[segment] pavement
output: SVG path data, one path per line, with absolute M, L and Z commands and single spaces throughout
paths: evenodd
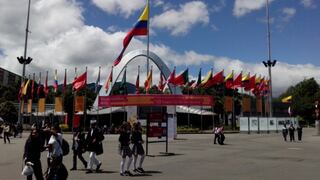
M 118 135 L 106 135 L 104 142 L 104 154 L 97 157 L 102 161 L 101 173 L 85 174 L 85 171 L 80 161 L 78 161 L 78 171 L 69 171 L 69 180 L 103 180 L 107 179 L 112 180 L 125 179 L 162 180 L 166 179 L 173 180 L 213 180 L 279 180 L 287 179 L 294 180 L 310 180 L 319 179 L 320 173 L 320 136 L 315 136 L 315 129 L 311 129 L 305 128 L 302 142 L 284 142 L 281 133 L 259 134 L 226 134 L 226 145 L 217 145 L 213 144 L 213 136 L 210 134 L 186 134 L 178 135 L 178 139 L 169 142 L 169 152 L 175 154 L 167 156 L 158 152 L 165 152 L 165 143 L 153 143 L 149 145 L 149 154 L 153 156 L 146 157 L 144 165 L 145 174 L 137 174 L 131 177 L 123 177 L 119 175 L 119 166 L 121 157 L 117 153 L 118 141 L 117 143 Z M 3 144 L 3 139 L 0 139 L 0 180 L 18 180 L 27 179 L 20 174 L 23 166 L 22 159 L 23 149 L 27 134 L 22 138 L 12 139 L 12 144 Z M 69 170 L 72 164 L 72 150 L 70 154 L 64 157 L 64 163 Z M 46 152 L 42 154 L 42 167 L 46 170 Z M 64 138 L 71 142 L 71 134 L 65 134 Z M 88 153 L 83 156 L 88 160 Z

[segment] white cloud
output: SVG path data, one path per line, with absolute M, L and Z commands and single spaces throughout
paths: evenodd
M 233 10 L 233 15 L 237 17 L 240 17 L 245 15 L 253 11 L 258 10 L 264 8 L 266 4 L 266 0 L 235 0 L 235 2 Z M 269 4 L 270 3 L 274 0 L 269 0 Z
M 161 14 L 156 16 L 151 19 L 151 26 L 157 28 L 163 28 L 168 30 L 172 33 L 170 34 L 176 36 L 180 35 L 184 35 L 187 34 L 190 29 L 195 25 L 200 24 L 207 24 L 209 21 L 209 13 L 207 7 L 207 5 L 200 1 L 192 1 L 185 4 L 181 5 L 180 4 L 180 9 L 177 10 L 171 9 Z
M 308 8 L 312 8 L 312 9 L 317 7 L 317 6 L 314 0 L 301 0 L 301 4 L 305 7 Z
M 146 2 L 146 0 L 103 0 L 92 0 L 93 3 L 98 7 L 104 11 L 110 14 L 117 15 L 121 15 L 127 18 L 136 11 L 140 10 L 145 6 Z
M 74 78 L 74 68 L 77 67 L 79 74 L 84 72 L 86 65 L 88 68 L 88 82 L 95 82 L 98 72 L 98 67 L 102 65 L 101 82 L 102 84 L 109 73 L 114 60 L 121 51 L 123 38 L 127 32 L 105 32 L 101 28 L 92 26 L 85 25 L 82 15 L 82 7 L 74 1 L 66 0 L 39 0 L 33 2 L 32 9 L 30 27 L 32 31 L 30 35 L 30 41 L 28 49 L 28 56 L 33 57 L 33 62 L 27 66 L 27 75 L 42 72 L 42 81 L 46 71 L 49 71 L 49 85 L 51 85 L 53 77 L 54 70 L 58 69 L 59 82 L 61 83 L 64 75 L 64 68 L 68 70 L 69 83 Z M 216 73 L 224 68 L 226 74 L 234 70 L 237 74 L 241 71 L 255 73 L 267 76 L 267 69 L 260 63 L 248 63 L 243 60 L 215 56 L 211 54 L 201 54 L 192 50 L 187 50 L 184 52 L 178 52 L 163 44 L 150 44 L 150 50 L 156 53 L 159 57 L 163 59 L 170 69 L 177 65 L 181 69 L 188 67 L 198 72 L 199 67 L 203 67 L 203 74 L 213 66 Z M 2 38 L 0 38 L 0 66 L 18 74 L 22 73 L 22 66 L 17 62 L 16 57 L 23 54 L 24 31 L 26 10 L 27 4 L 21 5 L 19 0 L 13 0 L 4 2 L 0 1 L 0 33 Z M 274 90 L 275 95 L 278 95 L 288 87 L 306 78 L 314 77 L 320 83 L 319 67 L 308 64 L 291 65 L 279 62 L 272 70 Z M 145 59 L 139 58 L 128 66 L 127 78 L 128 82 L 134 83 L 137 73 L 137 66 L 145 64 Z M 126 53 L 132 50 L 141 48 L 146 49 L 145 39 L 134 38 L 127 49 Z M 141 74 L 140 84 L 142 85 L 146 76 L 146 68 L 141 66 Z M 154 64 L 154 84 L 158 84 L 159 74 Z M 61 18 L 63 14 L 68 14 L 68 18 L 62 21 Z M 197 74 L 190 74 L 196 78 Z M 49 27 L 54 28 L 48 32 Z M 44 1 L 49 4 L 43 4 Z M 14 8 L 16 13 L 12 12 Z M 40 18 L 45 16 L 49 18 Z
M 219 0 L 218 3 L 212 6 L 212 10 L 210 11 L 215 12 L 220 12 L 225 6 L 226 8 L 226 0 Z
M 282 15 L 282 20 L 286 22 L 290 21 L 294 16 L 296 13 L 296 9 L 294 8 L 284 8 L 282 11 L 283 17 Z

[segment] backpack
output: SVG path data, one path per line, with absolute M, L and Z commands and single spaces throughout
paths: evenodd
M 63 156 L 64 156 L 68 155 L 70 150 L 69 143 L 64 139 L 62 139 L 61 150 L 62 148 Z

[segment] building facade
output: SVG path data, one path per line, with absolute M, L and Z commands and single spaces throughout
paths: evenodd
M 10 85 L 14 85 L 20 80 L 21 76 L 17 74 L 11 72 L 7 70 L 0 67 L 0 85 L 4 85 L 5 86 Z

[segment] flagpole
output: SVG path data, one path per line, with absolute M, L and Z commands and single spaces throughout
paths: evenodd
M 65 108 L 64 107 L 65 103 L 65 99 L 64 101 L 66 94 L 66 90 L 65 81 L 64 81 L 63 88 L 63 92 L 62 105 L 63 103 L 62 109 L 63 115 L 65 112 Z M 65 69 L 65 78 L 64 76 L 65 79 L 64 80 L 66 80 L 67 69 Z M 64 120 L 66 117 L 65 118 L 66 115 L 64 115 L 64 116 Z M 68 116 L 67 115 L 67 120 L 68 120 Z
M 75 114 L 75 107 L 76 101 L 75 103 L 76 99 L 76 96 L 77 98 L 76 93 L 77 92 L 73 91 L 73 87 L 72 89 L 73 97 L 73 114 L 71 122 L 71 124 L 72 134 L 74 131 L 74 127 L 73 129 Z M 75 78 L 74 79 L 78 78 L 77 77 L 77 67 L 75 67 Z M 85 132 L 85 129 L 84 130 Z
M 232 129 L 235 130 L 235 116 L 234 118 L 235 114 L 234 112 L 235 110 L 235 106 L 234 108 L 235 104 L 235 96 L 234 98 L 235 92 L 235 88 L 233 88 L 233 89 L 232 93 L 233 91 L 232 98 Z M 234 77 L 234 71 L 234 70 L 232 70 L 232 73 Z M 233 76 L 232 78 L 233 84 L 234 82 L 234 78 Z
M 147 27 L 147 71 L 148 73 L 149 71 L 149 44 L 150 40 L 149 33 L 150 17 L 150 8 L 149 4 L 150 6 L 149 0 L 147 0 L 148 14 L 148 19 L 147 24 L 148 22 Z M 148 75 L 148 74 L 147 72 L 147 77 Z
M 112 104 L 110 107 L 110 118 L 109 127 L 111 127 L 112 123 Z M 111 74 L 111 81 L 109 89 L 110 88 L 114 86 L 112 86 L 113 82 L 113 67 L 112 65 Z M 113 95 L 112 94 L 112 89 L 110 89 L 110 95 L 109 96 Z
M 100 83 L 100 76 L 101 66 L 99 66 L 99 70 L 97 83 L 95 89 L 96 94 L 97 92 L 97 97 L 99 98 L 99 92 L 96 91 L 98 91 L 98 86 Z M 99 123 L 99 109 L 100 111 L 99 105 L 97 105 L 97 120 Z

